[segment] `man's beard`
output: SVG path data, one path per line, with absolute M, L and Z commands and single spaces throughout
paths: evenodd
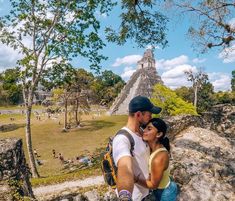
M 147 124 L 145 123 L 140 123 L 140 133 L 142 137 L 145 127 L 146 129 Z
M 141 122 L 140 125 L 140 129 L 141 127 L 144 131 L 145 127 L 146 129 L 147 123 Z

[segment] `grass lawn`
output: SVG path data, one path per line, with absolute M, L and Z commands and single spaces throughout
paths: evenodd
M 41 177 L 41 179 L 33 179 L 33 184 L 38 185 L 45 183 L 56 183 L 60 181 L 71 179 L 80 178 L 89 175 L 100 174 L 99 165 L 86 170 L 78 171 L 68 174 L 63 169 L 64 165 L 62 165 L 58 158 L 53 158 L 52 149 L 55 149 L 56 153 L 60 153 L 64 156 L 65 160 L 72 159 L 81 154 L 87 155 L 90 153 L 97 153 L 97 150 L 107 144 L 108 137 L 114 135 L 116 131 L 126 124 L 127 116 L 106 116 L 96 117 L 96 119 L 92 119 L 91 116 L 82 116 L 82 127 L 74 129 L 68 132 L 61 132 L 63 125 L 59 125 L 58 121 L 62 122 L 62 115 L 57 119 L 48 119 L 44 116 L 39 122 L 33 115 L 32 120 L 32 136 L 33 148 L 35 148 L 40 156 L 40 159 L 44 165 L 37 166 Z M 24 117 L 23 115 L 14 115 L 15 120 L 13 122 L 9 120 L 12 115 L 0 115 L 0 124 L 11 123 L 18 125 L 18 128 L 12 131 L 6 132 L 0 132 L 0 138 L 8 138 L 13 137 L 22 138 L 23 142 L 26 159 L 28 158 L 26 150 L 25 136 Z

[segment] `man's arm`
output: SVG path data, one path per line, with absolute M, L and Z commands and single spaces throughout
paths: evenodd
M 131 193 L 133 192 L 134 184 L 134 179 L 132 158 L 131 156 L 122 156 L 118 161 L 118 165 L 117 163 L 118 168 L 117 179 L 117 188 L 119 193 L 122 190 L 126 190 L 130 192 Z
M 127 137 L 123 135 L 119 135 L 114 138 L 113 143 L 113 156 L 115 164 L 118 168 L 117 173 L 117 187 L 119 198 L 119 200 L 131 200 L 131 198 L 134 186 L 134 181 L 133 166 L 132 157 L 130 151 L 131 146 L 129 141 Z

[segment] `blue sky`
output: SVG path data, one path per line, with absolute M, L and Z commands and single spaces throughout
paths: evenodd
M 156 66 L 158 74 L 162 77 L 165 85 L 173 89 L 182 86 L 189 86 L 192 84 L 187 81 L 184 70 L 192 69 L 194 71 L 201 66 L 209 76 L 209 78 L 216 91 L 221 90 L 223 91 L 230 90 L 231 73 L 235 68 L 235 43 L 227 58 L 221 57 L 222 53 L 218 50 L 211 50 L 209 53 L 201 55 L 192 50 L 192 41 L 186 36 L 189 25 L 189 22 L 184 19 L 178 20 L 174 18 L 169 18 L 167 37 L 169 44 L 165 49 L 156 48 L 154 54 L 155 54 Z M 107 55 L 109 60 L 102 62 L 103 69 L 111 70 L 122 77 L 126 82 L 136 69 L 136 64 L 138 60 L 140 60 L 146 48 L 138 48 L 135 44 L 129 41 L 124 46 L 116 46 L 118 45 L 108 43 L 102 52 L 106 57 Z M 19 56 L 15 51 L 1 44 L 0 45 L 0 69 L 1 71 L 7 68 L 14 67 L 14 65 Z M 118 21 L 117 13 L 121 10 L 115 9 L 110 16 L 101 15 L 97 13 L 97 18 L 100 18 L 103 26 L 112 24 L 118 24 L 119 20 Z M 78 57 L 73 60 L 73 65 L 77 67 L 82 67 L 88 69 L 89 64 L 86 59 Z M 4 0 L 0 0 L 0 15 L 8 14 L 6 13 L 10 10 L 9 1 Z M 235 16 L 231 20 L 235 27 Z M 104 37 L 104 32 L 101 31 L 99 36 Z

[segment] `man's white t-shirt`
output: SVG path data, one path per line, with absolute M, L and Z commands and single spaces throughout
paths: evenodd
M 140 175 L 146 179 L 149 177 L 148 163 L 150 155 L 150 150 L 148 145 L 143 141 L 141 137 L 137 135 L 126 127 L 121 128 L 124 129 L 128 131 L 132 136 L 135 142 L 135 144 L 133 152 L 134 157 L 133 158 L 133 167 L 134 175 L 138 176 Z M 122 157 L 127 156 L 131 156 L 130 150 L 131 148 L 130 142 L 126 136 L 122 135 L 116 135 L 113 141 L 113 156 L 115 164 L 117 167 L 118 160 Z M 133 191 L 132 196 L 133 201 L 140 201 L 149 194 L 149 189 L 142 187 L 136 183 L 135 182 Z

